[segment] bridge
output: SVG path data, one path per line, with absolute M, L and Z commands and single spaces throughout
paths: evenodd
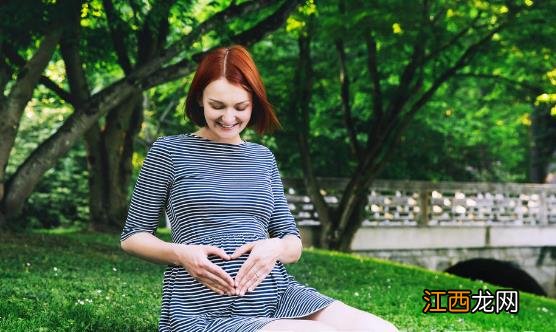
M 365 219 L 351 243 L 351 252 L 419 266 L 432 270 L 446 272 L 556 298 L 556 184 L 473 183 L 376 180 L 368 190 L 368 204 L 365 209 Z M 304 189 L 302 181 L 298 179 L 283 179 L 287 200 L 300 229 L 305 247 L 315 246 L 319 229 L 318 215 Z M 319 178 L 321 192 L 329 205 L 336 206 L 348 180 L 336 178 Z

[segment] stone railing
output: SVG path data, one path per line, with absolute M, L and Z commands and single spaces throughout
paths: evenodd
M 423 225 L 539 225 L 556 224 L 556 184 L 550 184 L 442 182 L 375 180 L 368 190 L 369 202 L 365 209 L 365 218 L 363 225 L 382 225 L 386 226 L 411 225 L 415 226 Z M 299 225 L 318 225 L 318 214 L 306 193 L 302 180 L 285 178 L 283 181 L 289 206 Z M 322 193 L 326 202 L 332 206 L 337 206 L 348 180 L 343 178 L 319 178 Z

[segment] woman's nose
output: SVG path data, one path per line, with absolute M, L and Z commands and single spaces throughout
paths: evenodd
M 235 121 L 236 119 L 236 113 L 235 109 L 231 108 L 227 108 L 222 116 L 222 120 L 228 123 L 229 124 Z

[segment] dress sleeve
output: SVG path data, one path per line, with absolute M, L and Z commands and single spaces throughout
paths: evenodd
M 165 207 L 169 192 L 173 179 L 173 164 L 169 152 L 164 148 L 163 141 L 163 137 L 159 137 L 153 144 L 149 150 L 144 160 L 134 187 L 124 227 L 119 240 L 122 241 L 134 234 L 140 232 L 147 232 L 155 235 L 162 209 Z
M 291 233 L 301 239 L 300 233 L 298 229 L 294 218 L 290 211 L 284 192 L 283 184 L 279 172 L 274 154 L 271 152 L 272 157 L 271 174 L 271 184 L 274 202 L 274 206 L 269 223 L 268 230 L 270 238 L 276 237 L 281 238 Z

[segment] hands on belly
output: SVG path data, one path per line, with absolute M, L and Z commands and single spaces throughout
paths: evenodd
M 263 239 L 246 243 L 236 249 L 232 255 L 228 255 L 222 248 L 210 245 L 175 244 L 175 250 L 178 255 L 180 264 L 187 270 L 192 277 L 220 295 L 236 295 L 243 296 L 247 291 L 251 292 L 256 288 L 273 269 L 280 254 L 283 249 L 281 240 L 277 238 Z M 242 265 L 237 274 L 235 280 L 222 268 L 208 259 L 208 255 L 215 255 L 227 261 L 238 258 L 249 251 L 250 253 L 246 260 Z
M 231 256 L 231 260 L 239 257 L 245 253 L 250 252 L 250 255 L 241 267 L 235 278 L 234 283 L 236 294 L 242 296 L 248 291 L 253 291 L 272 270 L 274 267 L 282 249 L 282 241 L 277 238 L 259 240 L 247 243 L 237 248 Z

